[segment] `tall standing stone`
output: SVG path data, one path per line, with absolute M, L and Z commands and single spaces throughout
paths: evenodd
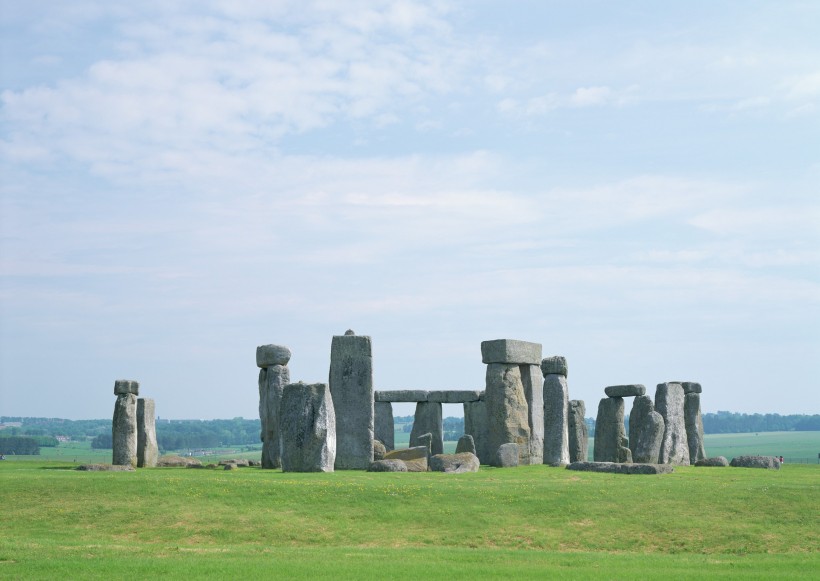
M 565 357 L 555 356 L 542 359 L 541 370 L 543 374 L 544 431 L 543 446 L 543 463 L 553 466 L 566 465 L 570 463 L 569 440 L 567 366 Z
M 530 431 L 528 417 L 528 406 L 518 364 L 491 363 L 487 366 L 485 399 L 487 411 L 489 439 L 489 447 L 493 454 L 504 444 L 513 443 L 518 444 L 519 464 L 525 465 L 530 463 L 529 448 Z
M 155 403 L 153 399 L 145 398 L 139 398 L 137 401 L 137 467 L 155 467 L 159 457 L 156 433 L 155 410 Z
M 570 462 L 582 462 L 588 460 L 588 429 L 585 419 L 585 403 L 581 400 L 570 400 L 568 403 L 568 429 Z
M 297 383 L 284 386 L 280 409 L 281 423 L 281 458 L 283 472 L 333 472 L 336 455 L 336 425 L 334 407 L 330 391 L 327 384 L 311 384 Z
M 344 335 L 332 337 L 329 384 L 335 408 L 337 423 L 336 469 L 367 469 L 373 460 L 374 418 L 374 399 L 371 337 L 367 336 L 356 336 L 351 330 Z
M 290 373 L 287 365 L 291 357 L 291 350 L 285 346 L 269 344 L 257 347 L 256 356 L 257 365 L 260 369 L 258 385 L 259 389 L 259 411 L 261 426 L 261 439 L 263 444 L 262 455 L 262 467 L 268 469 L 281 467 L 280 452 L 280 416 L 279 412 L 284 388 L 290 381 Z
M 382 442 L 388 452 L 395 448 L 395 429 L 393 411 L 391 402 L 376 401 L 374 404 L 375 439 Z
M 664 429 L 665 423 L 661 414 L 655 411 L 651 397 L 644 395 L 640 395 L 635 397 L 630 415 L 629 428 L 629 443 L 633 461 L 637 463 L 658 463 L 661 445 L 663 440 Z
M 686 431 L 684 407 L 685 400 L 683 387 L 678 383 L 667 382 L 658 385 L 656 389 L 655 402 L 655 407 L 664 419 L 664 434 L 659 455 L 658 462 L 662 464 L 673 464 L 688 465 L 690 462 L 688 441 Z
M 529 447 L 529 464 L 542 464 L 545 450 L 545 423 L 544 410 L 545 406 L 542 375 L 540 365 L 519 365 L 525 397 L 527 402 L 528 424 L 530 430 Z
M 704 444 L 704 436 L 699 391 L 687 391 L 687 384 L 682 384 L 685 392 L 684 399 L 684 407 L 685 423 L 690 463 L 694 464 L 698 461 L 706 458 L 706 454 Z
M 600 400 L 596 421 L 593 456 L 595 462 L 608 462 L 623 463 L 632 461 L 624 424 L 624 400 L 620 397 L 607 397 Z
M 114 389 L 114 393 L 117 397 L 112 422 L 112 444 L 113 452 L 112 465 L 129 465 L 133 467 L 137 467 L 137 396 L 139 392 L 139 383 L 131 380 L 116 380 Z
M 444 453 L 443 452 L 442 404 L 437 402 L 417 402 L 413 426 L 411 432 L 409 443 L 409 447 L 414 447 L 422 445 L 419 438 L 423 435 L 430 434 L 431 438 L 431 455 Z
M 475 452 L 482 464 L 490 464 L 494 454 L 490 451 L 489 442 L 489 436 L 486 404 L 484 400 L 480 400 L 473 402 L 466 402 L 463 404 L 464 412 L 464 433 L 472 436 L 475 446 Z

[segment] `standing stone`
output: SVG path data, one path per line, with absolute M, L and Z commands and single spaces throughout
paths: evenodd
M 544 419 L 543 464 L 554 466 L 566 465 L 570 463 L 569 442 L 568 407 L 568 393 L 567 378 L 565 374 L 553 373 L 553 371 L 563 371 L 567 369 L 565 358 L 558 356 L 543 359 L 541 368 L 544 373 L 543 386 Z
M 663 438 L 665 423 L 661 414 L 655 411 L 652 399 L 645 395 L 640 395 L 635 398 L 630 414 L 629 429 L 629 442 L 633 460 L 637 463 L 657 463 Z
M 137 463 L 137 396 L 133 393 L 124 393 L 117 396 L 112 423 L 112 441 L 113 453 L 112 464 L 136 467 Z
M 473 438 L 470 434 L 463 434 L 459 439 L 457 443 L 456 450 L 456 454 L 468 452 L 476 455 L 476 450 Z
M 385 448 L 389 451 L 395 448 L 395 430 L 392 406 L 391 402 L 383 402 L 377 401 L 374 403 L 375 425 L 375 439 L 382 442 Z
M 420 402 L 416 404 L 416 409 L 408 447 L 413 447 L 423 445 L 420 441 L 420 436 L 427 434 L 431 434 L 431 451 L 432 455 L 444 453 L 443 452 L 442 404 L 437 402 Z
M 137 467 L 155 467 L 157 463 L 159 455 L 156 435 L 155 412 L 155 403 L 153 399 L 143 398 L 137 399 Z
M 545 450 L 545 434 L 544 395 L 541 369 L 539 365 L 519 365 L 528 411 L 528 425 L 530 430 L 529 447 L 529 464 L 542 464 Z
M 530 433 L 527 402 L 518 364 L 492 363 L 487 366 L 485 400 L 487 411 L 489 442 L 490 449 L 496 451 L 504 444 L 513 443 L 518 445 L 519 464 L 529 465 L 529 447 Z M 498 456 L 494 459 L 498 462 Z
M 588 429 L 585 419 L 585 403 L 581 400 L 570 400 L 568 403 L 568 430 L 570 462 L 582 462 L 588 460 Z
M 659 464 L 675 464 L 686 465 L 690 463 L 688 442 L 686 432 L 684 406 L 684 389 L 679 383 L 666 382 L 658 385 L 656 389 L 655 402 L 656 411 L 660 413 L 664 420 L 664 435 L 658 460 Z
M 693 464 L 702 459 L 706 458 L 706 454 L 704 444 L 704 436 L 700 402 L 700 393 L 692 391 L 684 395 L 684 407 L 685 423 L 690 463 Z
M 290 381 L 290 373 L 288 368 L 285 364 L 277 363 L 261 369 L 259 376 L 259 411 L 262 431 L 261 438 L 263 443 L 262 456 L 262 468 L 268 469 L 277 468 L 281 466 L 280 453 L 280 423 L 282 419 L 279 412 L 284 388 Z M 285 347 L 269 345 L 262 347 L 288 349 Z M 259 347 L 256 354 L 259 360 Z M 280 356 L 277 361 L 285 360 Z
M 335 413 L 330 391 L 327 384 L 311 384 L 297 383 L 284 386 L 280 410 L 280 433 L 282 469 L 286 472 L 333 472 L 336 455 L 336 426 Z
M 329 384 L 334 403 L 337 421 L 337 434 L 336 469 L 367 469 L 373 460 L 374 418 L 374 399 L 371 337 L 367 336 L 346 335 L 334 336 L 332 340 Z
M 464 433 L 472 436 L 475 447 L 475 453 L 482 464 L 490 464 L 492 460 L 492 456 L 489 447 L 489 440 L 488 423 L 486 405 L 485 401 L 477 401 L 463 403 L 464 411 Z
M 624 417 L 624 400 L 620 397 L 607 397 L 600 400 L 598 408 L 598 414 L 596 420 L 594 448 L 593 454 L 595 462 L 631 462 L 631 452 L 628 447 L 628 441 L 625 434 Z
M 493 463 L 495 466 L 504 468 L 509 467 L 515 467 L 519 465 L 520 453 L 518 444 L 514 443 L 501 444 L 496 452 L 496 456 Z

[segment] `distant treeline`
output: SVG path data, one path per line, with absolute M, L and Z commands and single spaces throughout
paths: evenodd
M 0 433 L 0 454 L 40 455 L 40 447 L 56 447 L 58 443 L 57 439 L 49 436 L 11 436 Z
M 761 432 L 790 431 L 820 431 L 820 415 L 790 415 L 768 414 L 742 414 L 722 411 L 715 413 L 703 414 L 704 433 L 710 434 L 719 433 L 738 433 Z

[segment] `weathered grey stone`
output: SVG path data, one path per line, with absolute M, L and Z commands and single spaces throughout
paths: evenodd
M 473 437 L 469 434 L 463 434 L 459 439 L 457 443 L 456 450 L 456 454 L 468 452 L 472 454 L 476 454 L 476 449 Z
M 167 455 L 159 458 L 157 464 L 158 467 L 186 467 L 192 465 L 201 465 L 201 463 L 198 459 L 191 457 L 184 457 L 176 455 Z
M 684 393 L 681 384 L 667 382 L 667 383 L 658 384 L 655 397 L 655 409 L 664 418 L 664 434 L 659 455 L 658 462 L 662 464 L 675 464 L 686 465 L 690 464 L 688 443 L 685 424 L 684 405 Z
M 643 396 L 646 392 L 645 386 L 640 384 L 631 384 L 629 385 L 622 385 L 610 386 L 605 388 L 605 394 L 610 397 L 622 397 Z
M 475 452 L 482 464 L 490 464 L 492 460 L 492 454 L 489 447 L 489 440 L 488 423 L 486 407 L 486 402 L 481 400 L 476 402 L 467 402 L 463 404 L 464 412 L 464 428 L 465 434 L 472 436 L 475 447 Z
M 286 346 L 270 344 L 258 346 L 256 352 L 256 362 L 258 367 L 265 368 L 277 365 L 283 366 L 287 365 L 291 357 L 291 350 Z
M 486 392 L 483 390 L 479 392 L 479 401 L 485 401 L 485 398 Z
M 551 373 L 544 376 L 543 383 L 544 421 L 543 463 L 552 466 L 566 465 L 570 462 L 568 410 L 569 405 L 568 394 L 567 377 L 561 374 Z
M 600 462 L 575 462 L 568 465 L 567 469 L 571 470 L 623 474 L 665 474 L 672 473 L 675 469 L 670 465 L 665 465 L 642 463 L 638 464 L 624 463 Z
M 128 465 L 136 467 L 137 463 L 137 396 L 131 393 L 127 393 L 117 396 L 112 423 L 112 429 L 113 465 Z
M 685 425 L 689 455 L 689 461 L 694 464 L 700 460 L 706 458 L 706 453 L 704 443 L 704 431 L 701 412 L 700 397 L 700 393 L 692 391 L 684 394 L 684 409 Z
M 409 443 L 410 447 L 422 445 L 421 436 L 425 434 L 431 434 L 431 454 L 442 454 L 443 447 L 442 407 L 440 403 L 432 402 L 418 402 L 416 408 L 413 426 L 411 431 Z
M 771 456 L 764 456 L 744 455 L 742 456 L 734 457 L 730 463 L 730 466 L 734 467 L 757 468 L 779 470 L 781 466 L 779 459 Z
M 139 395 L 139 382 L 132 380 L 116 380 L 114 388 L 114 395 L 126 395 L 128 394 Z
M 155 467 L 159 456 L 156 434 L 155 415 L 155 403 L 153 399 L 139 398 L 137 401 L 137 467 Z
M 428 400 L 429 392 L 424 390 L 392 390 L 390 391 L 378 391 L 374 392 L 374 401 L 379 402 L 424 402 Z
M 333 472 L 336 453 L 336 423 L 333 401 L 327 384 L 311 384 L 298 383 L 286 385 L 283 391 L 280 410 L 280 438 L 282 471 L 287 472 Z M 373 443 L 371 439 L 369 447 L 371 456 Z
M 729 461 L 725 457 L 721 456 L 710 458 L 704 458 L 696 461 L 695 466 L 704 467 L 725 467 L 729 466 Z
M 337 421 L 337 430 L 336 469 L 367 469 L 373 460 L 374 420 L 374 403 L 372 353 L 371 339 L 367 336 L 345 335 L 333 337 L 331 346 L 330 389 L 334 403 Z
M 387 450 L 383 443 L 378 440 L 374 440 L 374 461 L 383 459 L 385 454 L 386 454 Z
M 412 438 L 409 446 L 414 447 L 425 447 L 428 452 L 428 462 L 430 457 L 432 454 L 432 447 L 433 437 L 431 433 L 425 433 L 416 437 L 414 442 Z
M 658 463 L 661 445 L 663 440 L 665 422 L 660 413 L 656 412 L 651 397 L 644 395 L 635 397 L 630 415 L 629 428 L 629 442 L 633 461 L 637 463 Z
M 500 339 L 496 340 L 484 341 L 481 343 L 482 359 L 483 363 L 488 364 L 494 364 L 498 363 L 507 364 L 525 364 L 540 365 L 542 357 L 542 348 L 541 344 L 517 340 L 507 339 Z
M 542 464 L 545 450 L 545 411 L 543 383 L 540 365 L 519 365 L 524 392 L 527 403 L 527 419 L 530 432 L 528 458 L 528 464 Z
M 518 444 L 514 443 L 504 443 L 497 450 L 493 464 L 498 467 L 506 468 L 507 467 L 517 467 L 519 464 L 520 453 Z
M 75 468 L 75 470 L 82 471 L 102 471 L 131 472 L 135 471 L 134 467 L 130 465 L 93 464 L 84 464 Z
M 680 384 L 683 388 L 685 394 L 694 393 L 698 394 L 702 393 L 702 387 L 700 383 L 694 382 L 680 382 Z
M 428 469 L 428 459 L 429 449 L 425 446 L 418 446 L 409 448 L 390 451 L 385 456 L 384 460 L 402 460 L 405 464 L 408 472 L 426 472 Z
M 283 391 L 285 386 L 290 383 L 290 373 L 288 367 L 283 365 L 273 365 L 260 369 L 259 380 L 259 409 L 261 425 L 261 437 L 263 445 L 262 452 L 262 467 L 266 469 L 277 468 L 281 466 L 280 454 L 281 450 L 280 439 L 280 408 Z
M 529 445 L 530 433 L 527 402 L 518 364 L 510 364 L 492 363 L 487 366 L 486 377 L 486 404 L 488 424 L 489 446 L 490 450 L 497 450 L 502 444 L 513 443 L 518 444 L 519 464 L 529 465 Z
M 542 359 L 541 364 L 542 375 L 544 376 L 552 374 L 556 374 L 566 376 L 568 375 L 568 367 L 566 357 L 557 355 L 548 357 Z
M 479 468 L 479 459 L 474 454 L 467 452 L 463 453 L 449 454 L 439 454 L 431 457 L 429 465 L 431 471 L 450 473 L 478 472 Z
M 588 427 L 585 421 L 585 403 L 581 400 L 570 400 L 568 403 L 568 430 L 570 462 L 586 461 L 588 458 Z
M 368 468 L 368 472 L 408 472 L 408 468 L 405 462 L 399 459 L 384 459 L 380 460 L 375 460 Z
M 596 462 L 620 462 L 631 461 L 631 452 L 628 447 L 628 441 L 625 434 L 624 417 L 624 399 L 619 397 L 605 397 L 599 403 L 595 431 L 593 457 Z
M 478 401 L 480 392 L 477 390 L 438 390 L 436 391 L 429 391 L 427 401 L 451 404 L 465 403 L 466 402 Z
M 218 461 L 218 465 L 223 466 L 230 464 L 234 465 L 238 467 L 250 467 L 250 461 L 246 459 L 230 459 L 226 460 Z
M 381 442 L 387 450 L 391 450 L 395 448 L 395 442 L 394 438 L 395 430 L 393 411 L 391 402 L 376 401 L 374 404 L 375 423 L 374 430 L 375 439 Z
M 234 470 L 238 469 L 238 465 L 231 463 L 222 464 L 220 463 L 221 466 L 223 466 L 223 470 Z

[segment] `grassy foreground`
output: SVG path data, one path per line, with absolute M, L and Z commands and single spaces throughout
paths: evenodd
M 786 465 L 781 471 L 683 467 L 665 476 L 625 476 L 574 472 L 541 466 L 501 470 L 483 467 L 480 473 L 463 475 L 342 472 L 327 474 L 298 474 L 249 468 L 237 470 L 143 469 L 135 473 L 82 473 L 65 463 L 0 462 L 0 523 L 0 578 L 45 578 L 202 577 L 367 579 L 556 578 L 809 578 L 820 565 L 820 468 L 815 465 Z

